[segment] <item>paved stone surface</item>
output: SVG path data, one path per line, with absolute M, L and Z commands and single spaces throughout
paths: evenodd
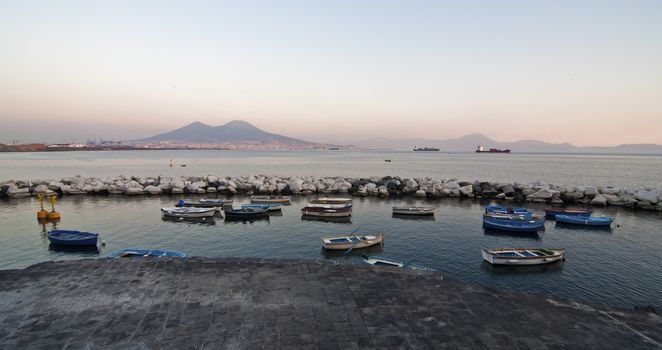
M 613 309 L 570 302 L 537 295 L 499 291 L 463 283 L 437 274 L 389 268 L 381 269 L 352 265 L 334 265 L 327 262 L 242 259 L 148 259 L 83 260 L 42 263 L 25 269 L 0 271 L 0 348 L 5 349 L 132 349 L 510 349 L 658 349 L 662 340 L 662 318 L 651 313 Z

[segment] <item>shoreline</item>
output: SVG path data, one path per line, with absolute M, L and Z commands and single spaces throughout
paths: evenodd
M 560 206 L 571 205 L 605 207 L 612 206 L 653 211 L 662 211 L 662 190 L 650 188 L 631 189 L 605 186 L 579 186 L 550 184 L 540 181 L 530 183 L 462 181 L 456 179 L 406 178 L 395 176 L 374 176 L 370 178 L 298 176 L 278 176 L 256 175 L 238 177 L 209 175 L 172 177 L 166 176 L 140 177 L 122 175 L 103 179 L 78 175 L 57 180 L 37 180 L 31 181 L 11 180 L 0 182 L 0 197 L 12 198 L 33 196 L 38 194 L 77 195 L 149 195 L 156 196 L 164 194 L 186 195 L 193 194 L 222 195 L 277 195 L 302 196 L 314 194 L 323 195 L 394 198 L 416 197 L 423 199 L 454 198 L 468 198 L 487 199 L 505 203 L 521 204 L 529 202 Z
M 381 348 L 564 348 L 608 348 L 651 349 L 660 348 L 662 319 L 650 310 L 629 310 L 562 299 L 545 295 L 493 289 L 466 283 L 436 273 L 306 260 L 192 257 L 185 259 L 151 258 L 129 259 L 88 259 L 39 263 L 24 269 L 0 270 L 0 293 L 5 301 L 0 306 L 0 328 L 6 331 L 0 339 L 0 347 L 33 348 L 44 346 L 52 348 L 127 347 L 139 344 L 148 348 L 217 347 L 221 344 L 234 348 L 325 348 L 336 349 Z

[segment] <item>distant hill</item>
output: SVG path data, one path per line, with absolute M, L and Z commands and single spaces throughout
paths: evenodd
M 212 126 L 204 124 L 200 122 L 194 122 L 178 129 L 172 131 L 147 138 L 133 141 L 134 142 L 166 142 L 200 144 L 213 144 L 236 143 L 248 142 L 253 143 L 279 143 L 296 145 L 313 144 L 315 143 L 266 132 L 258 128 L 247 122 L 235 120 L 220 126 Z
M 355 145 L 366 148 L 381 149 L 412 150 L 414 146 L 423 147 L 434 147 L 447 152 L 473 152 L 480 145 L 487 148 L 511 149 L 513 153 L 605 153 L 638 154 L 662 154 L 662 145 L 652 144 L 627 144 L 610 147 L 584 147 L 574 146 L 568 143 L 551 143 L 535 140 L 522 140 L 514 142 L 500 142 L 480 134 L 469 134 L 459 138 L 438 140 L 432 139 L 398 139 L 378 138 L 351 143 Z

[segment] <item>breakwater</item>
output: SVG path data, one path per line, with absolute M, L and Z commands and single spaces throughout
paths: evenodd
M 448 197 L 467 198 L 482 198 L 514 203 L 533 202 L 557 205 L 572 204 L 600 206 L 617 206 L 641 209 L 662 211 L 662 190 L 647 187 L 634 189 L 605 186 L 578 186 L 546 183 L 542 181 L 528 183 L 473 181 L 462 181 L 457 179 L 403 178 L 396 176 L 377 176 L 360 178 L 344 177 L 311 177 L 254 175 L 241 177 L 205 175 L 172 177 L 166 176 L 141 177 L 133 176 L 121 176 L 101 178 L 79 176 L 67 177 L 57 180 L 10 180 L 0 183 L 0 197 L 18 197 L 54 193 L 61 195 L 109 194 L 132 195 L 189 194 L 220 194 L 227 195 L 242 194 L 246 195 L 261 194 L 296 195 L 323 194 L 341 194 L 357 196 L 394 197 L 412 196 L 431 199 Z

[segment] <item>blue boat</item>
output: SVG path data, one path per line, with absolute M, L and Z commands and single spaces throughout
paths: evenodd
M 556 221 L 562 223 L 578 225 L 589 226 L 610 226 L 615 219 L 611 217 L 602 216 L 604 217 L 582 216 L 560 215 L 556 215 Z
M 438 270 L 431 268 L 415 262 L 413 260 L 408 262 L 400 261 L 395 260 L 379 256 L 370 256 L 367 254 L 362 254 L 365 263 L 375 266 L 390 266 L 394 267 L 407 268 L 415 270 L 421 270 L 426 271 L 437 272 Z
M 185 253 L 174 251 L 153 250 L 141 249 L 130 249 L 123 249 L 112 253 L 108 255 L 108 258 L 133 257 L 165 257 L 182 258 L 186 258 L 187 255 Z
M 496 205 L 490 205 L 485 207 L 485 213 L 488 214 L 492 213 L 503 214 L 513 214 L 520 215 L 533 214 L 532 210 L 526 208 L 508 207 Z
M 578 216 L 586 217 L 591 215 L 592 210 L 588 209 L 566 209 L 559 208 L 555 209 L 545 209 L 545 215 L 547 219 L 555 219 L 557 215 Z
M 99 235 L 96 233 L 85 232 L 81 231 L 67 230 L 53 230 L 47 232 L 47 237 L 49 241 L 53 244 L 69 246 L 97 246 L 99 242 Z
M 484 215 L 483 220 L 483 225 L 484 227 L 498 230 L 514 232 L 536 232 L 544 228 L 545 219 L 517 219 L 509 218 L 505 219 L 488 215 Z
M 279 211 L 281 210 L 283 206 L 279 204 L 243 204 L 241 208 L 244 209 L 261 209 L 269 211 Z

